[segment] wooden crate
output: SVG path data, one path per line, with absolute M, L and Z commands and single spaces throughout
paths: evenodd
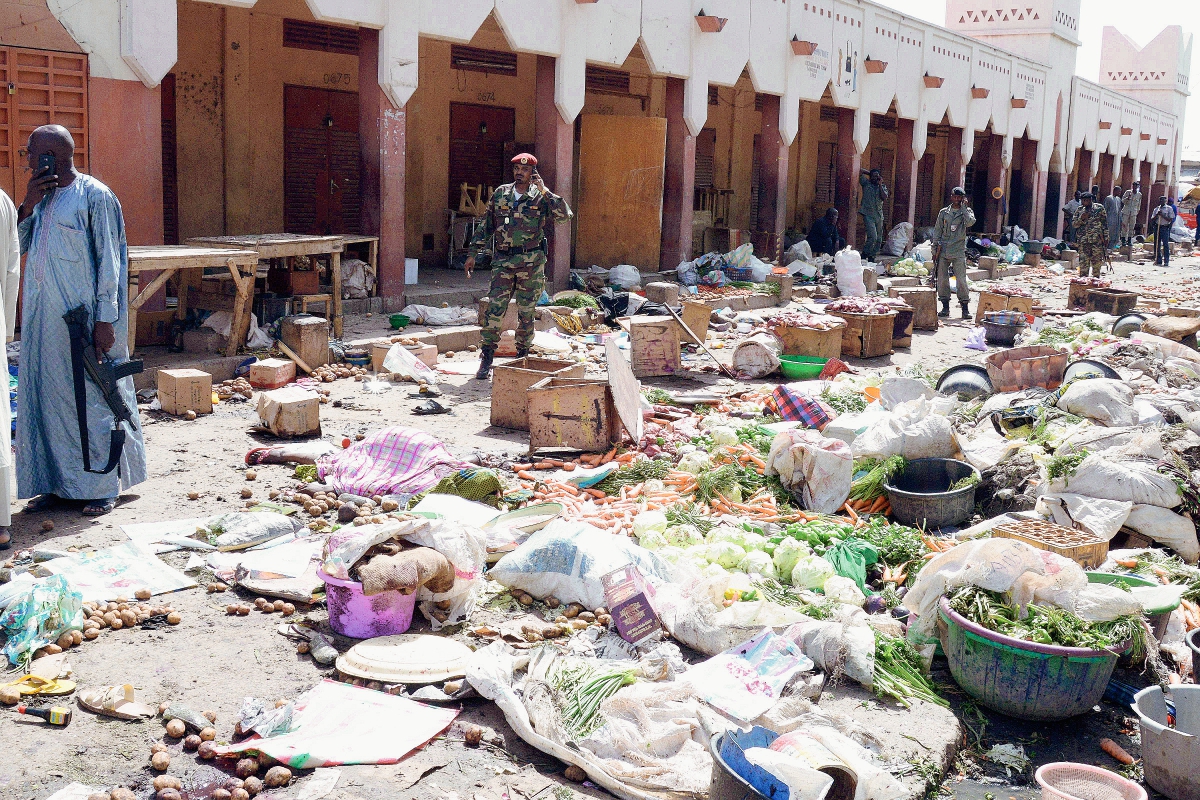
M 554 359 L 535 357 L 525 357 L 504 364 L 495 366 L 493 372 L 490 421 L 493 426 L 519 430 L 529 430 L 529 417 L 527 389 L 547 377 L 572 378 L 584 378 L 586 369 L 584 364 Z
M 1088 531 L 1068 528 L 1053 523 L 1037 520 L 1024 520 L 1000 525 L 992 529 L 992 537 L 1015 539 L 1024 542 L 1038 549 L 1053 552 L 1073 560 L 1085 569 L 1095 569 L 1102 565 L 1107 558 L 1109 542 Z
M 985 291 L 981 291 L 979 297 L 975 319 L 976 324 L 981 324 L 985 313 L 989 311 L 1001 311 L 1008 310 L 1019 311 L 1026 314 L 1032 314 L 1033 298 L 1025 297 L 1016 297 Z
M 1112 288 L 1103 288 L 1088 290 L 1086 309 L 1090 312 L 1095 311 L 1115 316 L 1120 316 L 1132 312 L 1136 306 L 1138 298 L 1138 293 L 1127 290 Z
M 681 317 L 684 323 L 695 334 L 697 339 L 680 330 L 681 341 L 694 344 L 704 343 L 712 313 L 712 308 L 702 301 L 685 301 L 682 305 Z
M 680 328 L 672 317 L 646 316 L 638 315 L 630 318 L 629 325 L 631 364 L 634 375 L 639 378 L 644 377 L 673 375 L 681 371 L 680 348 Z
M 620 429 L 610 387 L 607 381 L 589 379 L 546 377 L 531 386 L 527 391 L 530 452 L 543 448 L 567 448 L 593 452 L 607 451 L 615 440 Z
M 842 329 L 842 355 L 852 357 L 871 358 L 890 354 L 892 350 L 895 312 L 884 314 L 864 314 L 849 312 L 832 311 L 827 312 L 846 321 L 846 327 Z
M 893 325 L 893 347 L 901 347 L 906 348 L 911 346 L 914 323 L 914 311 L 910 308 L 905 309 L 897 309 L 896 315 Z
M 913 308 L 912 329 L 921 330 L 937 330 L 939 326 L 937 311 L 936 289 L 932 287 L 894 287 L 889 290 L 889 297 L 900 299 Z
M 783 345 L 783 354 L 807 356 L 826 359 L 840 357 L 842 350 L 842 336 L 846 326 L 844 320 L 838 319 L 836 326 L 826 330 L 807 328 L 783 327 L 776 329 L 776 333 Z
M 1087 304 L 1087 300 L 1089 292 L 1096 288 L 1103 288 L 1101 287 L 1095 287 L 1086 283 L 1071 281 L 1069 285 L 1068 308 L 1085 308 Z

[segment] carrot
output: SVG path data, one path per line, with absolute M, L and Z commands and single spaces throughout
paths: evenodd
M 536 481 L 537 477 L 530 472 L 525 470 L 517 472 L 517 477 L 524 480 L 532 481 Z
M 550 461 L 539 461 L 534 464 L 533 468 L 537 470 L 548 470 L 553 469 L 557 466 L 554 462 Z
M 614 447 L 607 453 L 603 455 L 601 459 L 601 463 L 606 463 L 613 460 L 616 455 L 616 448 Z
M 572 472 L 577 468 L 577 464 L 574 462 L 564 462 L 561 467 L 564 471 L 568 472 Z
M 587 488 L 582 490 L 587 494 L 593 497 L 601 499 L 608 497 L 603 491 L 595 489 Z
M 515 463 L 511 465 L 511 469 L 515 472 L 529 471 L 534 468 L 532 464 L 515 464 Z
M 887 500 L 885 496 L 879 496 L 872 504 L 868 510 L 869 513 L 879 513 L 887 503 Z
M 853 510 L 848 503 L 845 503 L 842 508 L 847 512 L 851 520 L 856 525 L 859 519 L 857 513 Z
M 1100 739 L 1100 746 L 1102 750 L 1120 763 L 1127 765 L 1133 764 L 1135 760 L 1130 754 L 1119 745 L 1111 739 L 1107 738 Z
M 1122 559 L 1115 562 L 1120 566 L 1127 568 L 1137 568 L 1138 562 L 1134 559 Z

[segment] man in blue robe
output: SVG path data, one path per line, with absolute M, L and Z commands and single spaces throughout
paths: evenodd
M 121 423 L 126 436 L 118 467 L 107 474 L 85 471 L 77 410 L 70 335 L 64 315 L 81 305 L 86 309 L 97 359 L 107 355 L 118 361 L 128 359 L 127 252 L 122 213 L 117 198 L 106 185 L 74 169 L 74 140 L 64 127 L 53 125 L 37 128 L 28 139 L 28 163 L 33 175 L 18 213 L 21 251 L 27 254 L 23 290 L 16 454 L 19 498 L 32 498 L 26 510 L 43 510 L 62 499 L 84 501 L 83 515 L 99 516 L 113 509 L 120 491 L 146 480 L 145 448 L 136 409 L 132 377 L 122 378 L 118 384 L 120 397 L 133 412 L 132 422 Z M 114 414 L 91 378 L 85 378 L 87 430 L 91 465 L 102 469 L 107 462 Z

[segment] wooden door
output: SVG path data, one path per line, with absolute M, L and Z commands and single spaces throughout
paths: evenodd
M 284 202 L 285 228 L 288 233 L 326 235 L 358 232 L 361 224 L 361 176 L 358 119 L 359 103 L 358 93 L 285 85 L 284 176 Z
M 170 73 L 165 76 L 160 84 L 161 106 L 161 139 L 162 161 L 164 243 L 170 245 L 179 244 L 178 189 L 177 148 L 176 78 L 175 73 Z
M 605 115 L 581 115 L 580 132 L 576 256 L 576 264 L 611 267 L 621 263 L 645 268 L 657 268 L 659 261 L 666 133 L 666 119 Z
M 932 225 L 936 219 L 936 210 L 934 206 L 934 188 L 935 158 L 933 153 L 927 152 L 922 156 L 918 170 L 916 210 L 916 226 L 921 227 Z
M 483 185 L 485 190 L 513 181 L 511 168 L 506 157 L 506 145 L 515 140 L 515 109 L 462 103 L 450 103 L 449 171 L 447 200 L 449 208 L 458 209 L 462 183 L 472 186 Z

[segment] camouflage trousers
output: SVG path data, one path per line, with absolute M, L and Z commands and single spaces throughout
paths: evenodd
M 518 319 L 516 335 L 516 345 L 519 350 L 529 350 L 534 334 L 534 320 L 535 306 L 545 287 L 545 272 L 546 254 L 539 249 L 528 253 L 519 253 L 493 260 L 488 304 L 483 321 L 481 335 L 483 348 L 495 349 L 501 336 L 500 325 L 512 299 L 516 299 Z
M 1100 277 L 1106 262 L 1106 247 L 1105 242 L 1085 241 L 1077 243 L 1078 253 L 1078 264 L 1079 274 L 1084 277 Z

